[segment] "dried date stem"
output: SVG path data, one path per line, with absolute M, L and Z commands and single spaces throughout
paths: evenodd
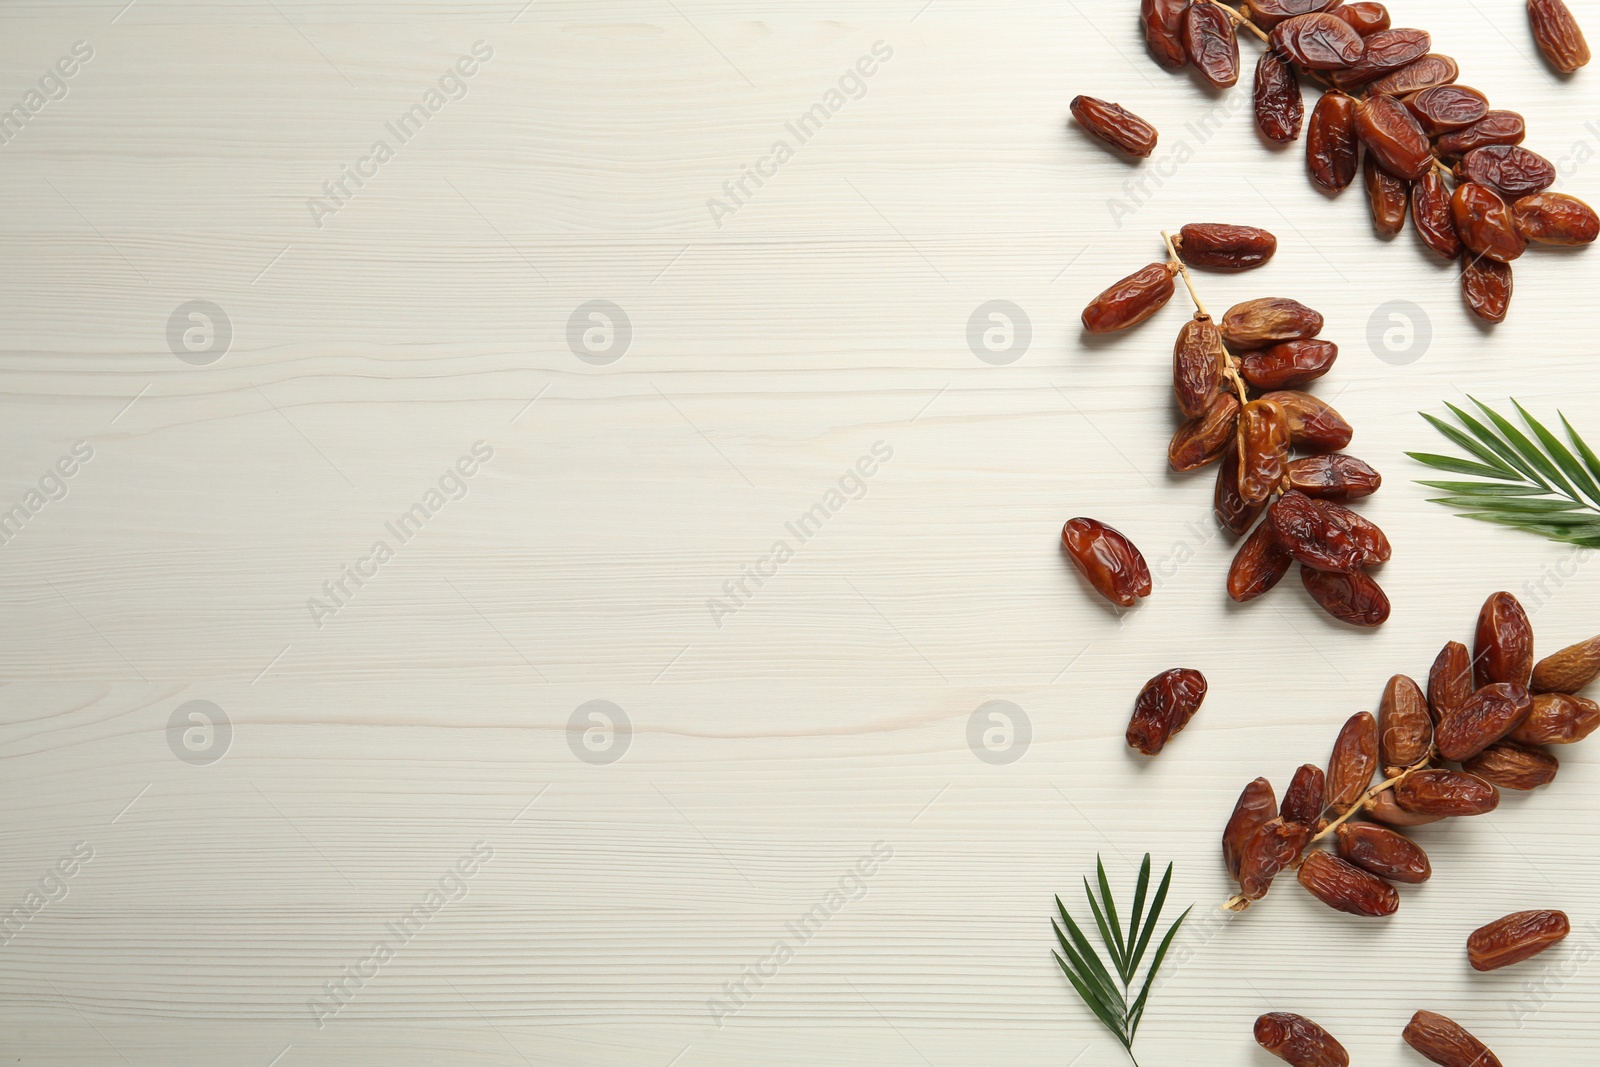
M 1428 767 L 1432 758 L 1431 754 L 1400 772 L 1365 791 L 1347 812 L 1330 822 L 1320 831 L 1310 838 L 1300 856 L 1291 867 L 1297 867 L 1318 842 L 1335 833 L 1338 828 L 1355 816 L 1368 809 L 1375 798 L 1385 791 L 1393 788 L 1413 774 Z M 1223 910 L 1238 912 L 1245 910 L 1254 902 L 1240 894 L 1235 894 L 1222 905 Z

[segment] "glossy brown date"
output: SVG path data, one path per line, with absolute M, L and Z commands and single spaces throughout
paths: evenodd
M 1392 790 L 1386 790 L 1369 801 L 1364 812 L 1370 817 L 1387 826 L 1407 828 L 1439 822 L 1447 816 L 1440 815 L 1429 815 L 1412 812 L 1400 807 L 1394 798 Z
M 1176 243 L 1179 256 L 1187 265 L 1204 269 L 1238 271 L 1257 267 L 1268 261 L 1276 251 L 1277 241 L 1273 234 L 1261 228 L 1243 225 L 1214 223 L 1186 224 L 1181 228 Z
M 1299 302 L 1288 298 L 1265 297 L 1245 301 L 1231 307 L 1224 315 L 1220 324 L 1224 340 L 1229 347 L 1237 351 L 1256 349 L 1282 342 L 1316 337 L 1325 323 L 1321 314 Z
M 1530 711 L 1526 719 L 1508 735 L 1511 740 L 1530 745 L 1561 745 L 1581 741 L 1600 727 L 1600 704 L 1588 699 L 1567 694 L 1553 693 L 1540 693 L 1532 696 Z
M 1443 135 L 1434 141 L 1434 152 L 1443 159 L 1458 159 L 1474 149 L 1491 145 L 1519 145 L 1525 137 L 1525 124 L 1522 116 L 1515 112 L 1504 110 L 1492 110 L 1470 126 Z
M 1364 49 L 1358 60 L 1347 68 L 1333 72 L 1333 81 L 1342 87 L 1358 87 L 1406 67 L 1426 54 L 1431 42 L 1429 34 L 1422 30 L 1406 28 L 1383 29 L 1364 37 Z
M 1283 477 L 1290 450 L 1290 433 L 1288 416 L 1277 402 L 1270 399 L 1258 399 L 1245 404 L 1240 415 L 1239 434 L 1240 470 L 1238 486 L 1242 499 L 1249 504 L 1264 504 L 1277 489 Z
M 1391 915 L 1398 909 L 1399 897 L 1393 886 L 1379 877 L 1350 863 L 1327 851 L 1317 850 L 1309 854 L 1299 868 L 1298 881 L 1317 898 L 1333 909 L 1350 914 L 1368 917 L 1381 917 Z
M 1377 722 L 1372 713 L 1363 711 L 1352 715 L 1341 728 L 1331 754 L 1327 776 L 1326 803 L 1335 813 L 1342 815 L 1350 810 L 1370 786 L 1379 764 L 1379 744 Z
M 1323 769 L 1314 765 L 1306 764 L 1297 769 L 1286 792 L 1282 803 L 1281 814 L 1286 820 L 1299 823 L 1315 829 L 1318 825 L 1324 809 L 1325 779 Z
M 1473 931 L 1467 939 L 1467 951 L 1469 962 L 1474 969 L 1481 972 L 1493 971 L 1525 960 L 1544 951 L 1567 937 L 1570 932 L 1570 923 L 1566 914 L 1558 910 L 1527 910 L 1506 915 Z
M 1433 724 L 1426 698 L 1417 682 L 1404 674 L 1396 674 L 1388 681 L 1381 699 L 1378 717 L 1380 758 L 1385 774 L 1392 776 L 1424 759 L 1429 755 L 1433 732 Z
M 1233 23 L 1216 4 L 1196 1 L 1185 12 L 1182 36 L 1185 53 L 1202 77 L 1214 88 L 1227 88 L 1236 84 L 1240 71 L 1239 47 Z
M 1479 256 L 1466 261 L 1461 278 L 1463 298 L 1468 307 L 1477 317 L 1492 324 L 1504 321 L 1513 293 L 1513 273 L 1509 264 Z
M 1427 248 L 1447 260 L 1453 260 L 1461 254 L 1462 244 L 1454 226 L 1450 191 L 1436 169 L 1431 168 L 1411 186 L 1411 215 L 1414 229 Z
M 1600 635 L 1566 647 L 1540 660 L 1532 671 L 1531 687 L 1535 692 L 1550 693 L 1576 693 L 1600 677 Z
M 1355 127 L 1357 136 L 1385 172 L 1408 181 L 1417 178 L 1432 164 L 1431 146 L 1425 133 L 1406 107 L 1392 96 L 1369 94 L 1355 109 Z
M 1195 470 L 1220 458 L 1234 440 L 1241 405 L 1236 395 L 1230 391 L 1219 393 L 1205 413 L 1183 423 L 1175 433 L 1169 444 L 1169 466 L 1176 472 Z
M 1253 1033 L 1256 1041 L 1264 1049 L 1294 1067 L 1349 1067 L 1350 1060 L 1347 1051 L 1325 1029 L 1308 1018 L 1288 1012 L 1271 1012 L 1260 1016 L 1254 1024 Z
M 1240 360 L 1240 375 L 1254 388 L 1265 391 L 1298 388 L 1328 373 L 1337 357 L 1338 351 L 1336 343 L 1319 339 L 1303 339 L 1278 343 L 1269 347 L 1243 353 Z
M 1451 198 L 1452 216 L 1457 231 L 1465 247 L 1475 256 L 1488 258 L 1503 263 L 1508 263 L 1521 256 L 1525 248 L 1525 241 L 1513 225 L 1508 205 L 1492 188 L 1472 181 L 1464 181 L 1456 186 Z
M 1223 369 L 1227 356 L 1219 329 L 1211 317 L 1198 314 L 1181 328 L 1173 350 L 1173 387 L 1178 406 L 1187 418 L 1202 415 L 1215 399 L 1223 379 Z
M 1129 539 L 1111 527 L 1091 518 L 1079 517 L 1068 521 L 1063 528 L 1062 541 L 1076 568 L 1097 592 L 1113 603 L 1123 607 L 1131 607 L 1141 598 L 1148 596 L 1152 589 L 1152 579 L 1145 559 Z
M 1249 900 L 1257 900 L 1265 895 L 1276 875 L 1291 864 L 1300 854 L 1312 835 L 1312 830 L 1303 824 L 1287 821 L 1280 816 L 1267 821 L 1247 842 L 1242 852 L 1239 878 L 1242 896 Z
M 1353 438 L 1353 428 L 1332 406 L 1310 393 L 1294 390 L 1274 390 L 1262 398 L 1274 400 L 1282 406 L 1289 419 L 1292 444 L 1303 449 L 1314 451 L 1336 451 L 1347 447 Z
M 1357 0 L 1357 2 L 1345 4 L 1334 9 L 1334 13 L 1344 19 L 1364 39 L 1389 28 L 1391 23 L 1390 14 L 1384 5 L 1373 0 Z
M 1457 164 L 1455 170 L 1458 178 L 1491 188 L 1507 200 L 1514 200 L 1543 191 L 1555 182 L 1555 166 L 1547 159 L 1519 145 L 1498 144 L 1475 148 L 1465 154 Z
M 1464 770 L 1500 788 L 1526 791 L 1548 784 L 1554 780 L 1559 770 L 1559 761 L 1554 755 L 1540 748 L 1520 744 L 1511 740 L 1503 740 L 1485 748 L 1482 752 L 1461 763 Z
M 1304 118 L 1304 106 L 1300 88 L 1295 72 L 1286 61 L 1272 50 L 1266 50 L 1259 55 L 1254 78 L 1254 112 L 1256 124 L 1262 135 L 1277 143 L 1288 143 L 1298 138 Z
M 1290 462 L 1286 469 L 1289 487 L 1314 498 L 1338 501 L 1362 498 L 1373 494 L 1382 484 L 1381 474 L 1357 457 L 1339 453 L 1303 457 Z
M 1572 246 L 1593 243 L 1600 234 L 1600 216 L 1587 204 L 1575 197 L 1560 193 L 1542 192 L 1520 198 L 1511 205 L 1512 221 L 1518 233 L 1529 240 L 1545 244 Z
M 1508 683 L 1493 683 L 1480 687 L 1459 710 L 1439 724 L 1434 731 L 1434 742 L 1441 756 L 1452 761 L 1467 760 L 1492 744 L 1508 735 L 1525 721 L 1531 711 L 1531 700 L 1524 686 Z
M 1164 68 L 1172 70 L 1184 67 L 1187 63 L 1182 36 L 1183 18 L 1192 0 L 1141 0 L 1140 14 L 1147 47 L 1152 57 Z
M 1366 88 L 1366 94 L 1402 96 L 1438 85 L 1454 83 L 1459 74 L 1459 67 L 1453 59 L 1445 55 L 1430 53 L 1368 84 Z
M 1370 823 L 1351 823 L 1340 824 L 1335 832 L 1340 856 L 1349 862 L 1381 878 L 1405 884 L 1419 884 L 1431 878 L 1431 864 L 1425 852 L 1408 838 L 1388 828 Z
M 1230 566 L 1227 578 L 1227 590 L 1230 598 L 1237 602 L 1247 602 L 1270 590 L 1286 575 L 1294 560 L 1282 546 L 1271 521 L 1263 521 L 1240 546 Z
M 1327 10 L 1338 6 L 1338 0 L 1247 0 L 1246 6 L 1252 22 L 1259 27 L 1269 31 L 1285 20 L 1300 15 Z
M 1361 565 L 1362 551 L 1353 532 L 1348 525 L 1326 511 L 1318 502 L 1297 491 L 1289 491 L 1268 508 L 1266 521 L 1271 527 L 1279 544 L 1295 560 L 1310 568 L 1336 572 L 1353 570 Z
M 1567 4 L 1560 0 L 1527 0 L 1527 11 L 1531 29 L 1536 42 L 1545 59 L 1557 70 L 1563 73 L 1571 73 L 1590 62 L 1591 54 L 1581 29 Z
M 1171 739 L 1184 728 L 1201 706 L 1207 691 L 1207 683 L 1200 671 L 1174 667 L 1150 679 L 1139 692 L 1126 734 L 1127 744 L 1142 754 L 1152 756 L 1158 754 Z
M 1300 573 L 1303 586 L 1319 606 L 1331 616 L 1354 626 L 1374 627 L 1384 624 L 1391 612 L 1391 603 L 1379 583 L 1364 571 L 1336 572 L 1321 571 L 1302 566 Z
M 1351 96 L 1336 90 L 1329 90 L 1322 95 L 1315 106 L 1307 130 L 1307 165 L 1312 180 L 1324 189 L 1336 193 L 1349 186 L 1355 176 L 1359 161 L 1359 142 L 1355 133 L 1354 118 L 1356 102 Z
M 1319 501 L 1318 506 L 1331 517 L 1349 528 L 1361 553 L 1361 566 L 1369 566 L 1384 563 L 1390 559 L 1392 552 L 1390 543 L 1381 529 L 1370 520 L 1334 501 Z
M 1095 138 L 1132 156 L 1141 158 L 1148 157 L 1156 147 L 1158 135 L 1153 125 L 1115 103 L 1079 94 L 1070 102 L 1070 110 L 1076 121 Z
M 1525 610 L 1513 594 L 1501 591 L 1490 595 L 1482 606 L 1476 623 L 1473 659 L 1474 684 L 1479 688 L 1499 681 L 1526 687 L 1530 681 L 1534 660 L 1532 627 Z
M 1404 98 L 1404 103 L 1429 137 L 1437 137 L 1445 133 L 1472 125 L 1485 117 L 1489 110 L 1487 97 L 1476 89 L 1456 84 L 1448 84 L 1423 90 Z
M 1273 28 L 1271 35 L 1271 47 L 1301 68 L 1312 71 L 1331 71 L 1349 67 L 1362 57 L 1365 46 L 1363 40 L 1347 22 L 1327 12 L 1313 12 L 1286 19 Z
M 1402 1037 L 1412 1049 L 1441 1067 L 1503 1067 L 1501 1061 L 1480 1041 L 1452 1020 L 1429 1011 L 1418 1010 L 1402 1032 Z
M 1427 699 L 1434 723 L 1439 723 L 1460 709 L 1472 697 L 1474 689 L 1471 656 L 1465 645 L 1455 640 L 1446 644 L 1436 658 L 1430 670 L 1428 678 Z
M 1362 165 L 1364 186 L 1375 231 L 1385 239 L 1394 237 L 1404 228 L 1409 195 L 1409 182 L 1389 174 L 1378 163 L 1373 152 L 1367 152 Z
M 1173 268 L 1164 262 L 1155 262 L 1118 281 L 1094 298 L 1081 314 L 1082 325 L 1088 333 L 1101 334 L 1122 330 L 1140 323 L 1161 309 L 1174 295 Z
M 1394 798 L 1399 807 L 1418 814 L 1451 817 L 1475 816 L 1494 810 L 1498 805 L 1500 797 L 1496 787 L 1470 774 L 1446 769 L 1426 769 L 1412 774 L 1393 787 Z
M 1265 777 L 1258 777 L 1244 788 L 1224 829 L 1222 841 L 1222 849 L 1225 865 L 1231 877 L 1237 881 L 1240 876 L 1241 861 L 1246 845 L 1265 824 L 1277 817 L 1277 804 L 1271 784 Z
M 1236 441 L 1229 444 L 1228 449 L 1218 466 L 1213 505 L 1213 511 L 1220 524 L 1234 534 L 1242 534 L 1249 530 L 1264 509 L 1266 502 L 1250 503 L 1244 499 L 1239 489 L 1240 462 Z

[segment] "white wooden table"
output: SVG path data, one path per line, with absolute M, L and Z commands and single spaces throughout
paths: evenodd
M 1174 903 L 1199 903 L 1137 1043 L 1144 1065 L 1268 1063 L 1249 1035 L 1260 1011 L 1302 1010 L 1334 1030 L 1363 1064 L 1418 1063 L 1397 1037 L 1416 1006 L 1460 1017 L 1514 1064 L 1587 1062 L 1600 1035 L 1596 750 L 1568 752 L 1558 783 L 1481 819 L 1420 832 L 1438 874 L 1385 923 L 1345 918 L 1286 885 L 1253 912 L 1224 922 L 1217 832 L 1244 781 L 1325 760 L 1336 727 L 1399 670 L 1420 675 L 1494 588 L 1526 592 L 1545 651 L 1595 631 L 1596 564 L 1532 537 L 1459 520 L 1427 500 L 1405 451 L 1439 444 L 1415 413 L 1468 393 L 1566 413 L 1598 439 L 1596 252 L 1526 256 L 1509 322 L 1490 333 L 1462 311 L 1453 278 L 1406 234 L 1386 246 L 1371 235 L 1358 191 L 1330 203 L 1305 181 L 1299 147 L 1274 155 L 1257 141 L 1244 87 L 1217 99 L 1144 58 L 1129 5 L 684 0 L 238 3 L 13 0 L 0 13 L 0 103 L 45 98 L 0 150 L 1 508 L 39 501 L 0 549 L 7 622 L 0 660 L 0 908 L 22 908 L 0 947 L 0 1059 L 25 1064 L 1115 1065 L 1124 1059 L 1054 970 L 1047 915 L 1101 854 L 1123 887 L 1144 850 L 1177 864 Z M 1344 355 L 1319 387 L 1359 429 L 1353 449 L 1389 478 L 1365 511 L 1391 533 L 1393 621 L 1374 634 L 1332 624 L 1292 585 L 1242 610 L 1221 595 L 1230 548 L 1209 519 L 1211 479 L 1166 474 L 1168 352 L 1181 304 L 1141 331 L 1086 345 L 1076 318 L 1089 294 L 1160 254 L 1157 230 L 1199 220 L 1259 222 L 1280 235 L 1279 256 L 1255 274 L 1202 277 L 1210 303 L 1288 294 L 1320 307 Z M 1531 146 L 1562 162 L 1561 189 L 1600 200 L 1600 82 L 1592 69 L 1562 84 L 1535 60 L 1520 5 L 1395 0 L 1396 23 L 1428 26 L 1469 82 L 1528 115 Z M 1159 573 L 1155 596 L 1122 618 L 1089 596 L 1056 545 L 1064 518 L 1095 515 L 1132 535 Z M 1077 92 L 1116 99 L 1158 123 L 1171 176 L 1123 219 L 1107 203 L 1141 174 L 1064 125 Z M 1202 668 L 1212 685 L 1204 711 L 1157 761 L 1132 756 L 1121 740 L 1133 694 L 1148 676 L 1175 664 Z M 1468 971 L 1461 944 L 1481 921 L 1535 905 L 1566 908 L 1581 932 L 1559 952 L 1491 976 Z M 1424 310 L 1427 349 L 1378 358 L 1367 324 L 1393 298 Z M 969 318 L 996 299 L 1022 309 L 1031 336 L 984 360 L 969 345 Z M 992 700 L 1022 709 L 1012 762 L 985 762 L 967 742 L 976 712 Z

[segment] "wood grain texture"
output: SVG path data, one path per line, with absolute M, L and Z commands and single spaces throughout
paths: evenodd
M 20 99 L 79 40 L 95 54 L 0 152 L 0 512 L 22 499 L 80 441 L 94 454 L 0 551 L 8 623 L 0 647 L 0 913 L 20 903 L 81 841 L 94 855 L 0 947 L 0 1051 L 24 1064 L 582 1065 L 1116 1063 L 1121 1053 L 1075 1000 L 1049 958 L 1048 907 L 1103 856 L 1124 883 L 1145 849 L 1178 865 L 1174 901 L 1200 903 L 1139 1037 L 1141 1063 L 1255 1063 L 1249 1024 L 1266 1009 L 1313 1015 L 1367 1064 L 1410 1063 L 1397 1035 L 1416 1006 L 1453 1014 L 1513 1062 L 1582 1063 L 1600 1037 L 1595 756 L 1566 751 L 1557 783 L 1481 819 L 1419 831 L 1438 874 L 1384 924 L 1336 916 L 1289 886 L 1246 915 L 1226 918 L 1216 835 L 1243 782 L 1325 759 L 1335 728 L 1399 670 L 1419 675 L 1497 587 L 1525 596 L 1544 651 L 1595 632 L 1595 564 L 1540 540 L 1458 520 L 1428 502 L 1403 451 L 1436 443 L 1415 413 L 1466 393 L 1564 411 L 1596 438 L 1594 253 L 1530 252 L 1519 264 L 1511 320 L 1490 334 L 1461 311 L 1455 280 L 1406 234 L 1385 247 L 1355 194 L 1331 201 L 1308 187 L 1298 152 L 1263 148 L 1248 118 L 1247 87 L 1217 98 L 1146 60 L 1130 15 L 1042 2 L 692 3 L 25 2 L 0 13 L 0 104 Z M 1214 309 L 1257 295 L 1293 295 L 1320 308 L 1343 357 L 1319 387 L 1358 428 L 1353 449 L 1389 479 L 1365 511 L 1391 533 L 1393 620 L 1378 634 L 1339 629 L 1292 588 L 1240 609 L 1221 594 L 1230 547 L 1209 521 L 1210 480 L 1166 473 L 1168 343 L 1182 310 L 1125 337 L 1085 340 L 1076 316 L 1093 291 L 1161 254 L 1157 230 L 1203 221 L 1255 221 L 1279 234 L 1279 256 L 1258 273 L 1199 278 Z M 1572 194 L 1600 195 L 1600 91 L 1540 66 L 1519 11 L 1404 0 L 1396 24 L 1423 25 L 1497 105 L 1518 107 Z M 1156 595 L 1126 616 L 1093 602 L 1056 547 L 1061 522 L 1091 513 L 1134 537 L 1156 570 Z M 1212 691 L 1196 721 L 1154 762 L 1131 756 L 1120 737 L 1142 681 L 1174 664 L 1202 668 Z M 1463 940 L 1481 922 L 1527 906 L 1566 908 L 1578 933 L 1563 949 L 1491 976 L 1467 968 Z M 319 227 L 309 205 L 481 40 L 494 54 Z M 894 54 L 719 227 L 708 207 L 879 41 Z M 493 854 L 322 1023 L 308 1007 L 476 848 Z M 1154 161 L 1134 169 L 1065 125 L 1079 91 L 1123 102 L 1163 131 Z M 1025 310 L 1032 344 L 1010 365 L 983 363 L 967 345 L 973 310 L 1000 298 Z M 193 299 L 223 308 L 233 341 L 216 363 L 192 366 L 168 346 L 168 318 Z M 620 360 L 594 366 L 568 347 L 569 318 L 594 299 L 624 308 L 633 336 Z M 989 765 L 967 747 L 973 714 L 994 699 L 1023 709 L 1032 741 L 1018 762 Z M 1366 340 L 1375 311 L 1397 297 L 1422 307 L 1432 340 L 1415 362 L 1384 362 Z M 221 707 L 232 727 L 225 756 L 204 766 L 177 758 L 168 722 L 194 699 Z M 585 763 L 569 722 L 592 700 L 621 706 L 632 725 L 621 760 Z M 493 455 L 404 543 L 388 530 L 479 443 Z M 381 539 L 394 551 L 321 625 L 308 605 Z M 720 1025 L 709 1004 L 788 938 L 794 952 Z M 849 498 L 802 542 L 788 527 L 835 490 Z M 806 940 L 788 931 L 839 890 L 847 899 Z M 791 552 L 758 586 L 747 577 L 783 540 Z M 1183 145 L 1173 177 L 1132 187 Z M 1404 958 L 1407 982 L 1357 981 Z

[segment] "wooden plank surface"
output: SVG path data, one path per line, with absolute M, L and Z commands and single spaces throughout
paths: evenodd
M 0 548 L 8 622 L 0 649 L 0 909 L 51 897 L 0 944 L 0 1053 L 27 1064 L 1115 1064 L 1122 1055 L 1072 996 L 1049 958 L 1048 907 L 1102 856 L 1122 883 L 1145 850 L 1178 864 L 1174 901 L 1199 903 L 1139 1038 L 1142 1064 L 1263 1062 L 1248 1027 L 1266 1009 L 1313 1014 L 1365 1064 L 1415 1063 L 1397 1033 L 1416 1006 L 1459 1016 L 1513 1063 L 1584 1063 L 1600 1035 L 1595 755 L 1571 750 L 1556 784 L 1479 820 L 1420 831 L 1438 874 L 1385 923 L 1349 920 L 1286 886 L 1250 914 L 1226 919 L 1216 834 L 1243 782 L 1325 759 L 1335 730 L 1398 670 L 1420 675 L 1494 588 L 1525 596 L 1545 652 L 1597 630 L 1591 557 L 1459 519 L 1429 502 L 1404 451 L 1438 444 L 1417 414 L 1467 393 L 1566 413 L 1598 440 L 1594 253 L 1535 251 L 1519 262 L 1511 321 L 1488 332 L 1461 310 L 1454 278 L 1407 235 L 1373 238 L 1358 191 L 1331 201 L 1308 187 L 1298 153 L 1263 148 L 1248 117 L 1248 86 L 1218 97 L 1146 60 L 1130 12 L 1069 4 L 620 2 L 616 3 L 16 3 L 0 12 L 0 103 L 22 100 L 79 41 L 92 54 L 0 149 L 0 507 L 51 496 Z M 1254 295 L 1292 295 L 1322 309 L 1342 358 L 1318 388 L 1358 427 L 1353 449 L 1388 477 L 1365 511 L 1391 533 L 1393 620 L 1377 634 L 1337 627 L 1292 588 L 1240 609 L 1220 592 L 1231 547 L 1209 520 L 1210 479 L 1166 473 L 1168 341 L 1184 311 L 1123 337 L 1086 341 L 1076 317 L 1090 293 L 1160 254 L 1158 230 L 1200 220 L 1255 221 L 1280 235 L 1280 254 L 1261 272 L 1200 279 L 1215 310 Z M 1600 196 L 1600 96 L 1590 71 L 1562 80 L 1537 63 L 1520 7 L 1395 0 L 1395 23 L 1425 26 L 1497 105 L 1519 108 L 1568 192 Z M 1157 571 L 1157 595 L 1125 616 L 1092 601 L 1056 546 L 1062 520 L 1090 513 L 1133 535 Z M 1205 710 L 1158 761 L 1135 758 L 1120 741 L 1133 694 L 1150 674 L 1181 663 L 1211 679 Z M 1505 911 L 1565 907 L 1579 932 L 1560 952 L 1490 976 L 1466 968 L 1465 933 Z M 1120 100 L 1162 129 L 1156 159 L 1134 169 L 1064 125 L 1077 92 Z M 985 361 L 969 343 L 969 319 L 997 299 L 1027 316 L 1027 348 Z M 1020 708 L 1016 760 L 987 763 L 968 742 L 993 700 Z M 1410 300 L 1424 348 L 1384 350 L 1391 300 Z M 584 334 L 593 300 L 621 308 L 631 335 Z M 724 188 L 759 163 L 771 173 L 735 205 Z M 802 142 L 787 128 L 820 103 L 828 118 Z M 595 700 L 622 710 L 627 729 L 600 729 Z M 428 117 L 402 139 L 389 128 L 419 103 Z

